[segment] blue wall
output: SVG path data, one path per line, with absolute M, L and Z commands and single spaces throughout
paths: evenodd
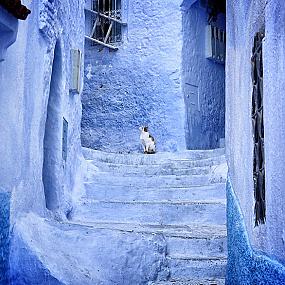
M 9 242 L 10 221 L 10 202 L 11 194 L 8 192 L 2 191 L 2 189 L 0 189 L 0 285 L 5 285 L 8 283 L 9 251 L 9 246 L 10 240 Z
M 183 50 L 182 54 L 183 58 L 183 92 L 187 103 L 187 96 L 194 96 L 190 93 L 195 91 L 195 87 L 199 97 L 197 106 L 191 105 L 188 109 L 187 115 L 189 122 L 189 127 L 186 133 L 186 140 L 187 148 L 192 149 L 209 149 L 219 147 L 220 139 L 225 137 L 225 69 L 224 65 L 212 61 L 206 58 L 205 46 L 205 34 L 208 16 L 206 9 L 202 7 L 198 1 L 189 8 L 189 3 L 194 1 L 184 1 L 183 24 Z M 219 14 L 215 25 L 225 30 L 225 15 Z
M 261 252 L 257 252 L 252 249 L 245 225 L 243 215 L 236 195 L 233 190 L 229 179 L 228 178 L 227 187 L 227 212 L 228 244 L 228 254 L 227 277 L 227 285 L 264 285 L 268 284 L 281 285 L 285 284 L 285 267 L 272 258 L 266 255 Z
M 184 105 L 181 85 L 182 17 L 180 9 L 181 0 L 153 1 L 129 1 L 123 0 L 123 20 L 129 24 L 123 30 L 123 42 L 115 53 L 97 46 L 91 46 L 86 40 L 85 51 L 85 84 L 82 99 L 83 107 L 82 130 L 82 142 L 83 146 L 114 152 L 141 151 L 138 128 L 142 125 L 148 125 L 150 130 L 157 142 L 158 151 L 166 150 L 173 151 L 185 148 L 184 113 Z M 91 25 L 87 20 L 86 26 Z
M 0 285 L 7 285 L 9 277 L 8 275 L 9 261 L 10 231 L 10 214 L 11 192 L 6 190 L 8 189 L 11 190 L 10 187 L 6 187 L 2 184 L 0 187 Z M 17 36 L 18 26 L 18 20 L 4 9 L 0 6 L 0 75 L 2 79 L 3 66 L 6 56 L 7 48 L 15 42 Z M 4 134 L 6 134 L 5 130 L 4 130 L 6 126 L 3 122 L 2 117 L 0 117 L 0 130 L 1 143 L 5 149 L 5 153 L 7 153 L 8 149 L 5 143 L 5 138 Z M 9 161 L 4 160 L 1 154 L 2 165 L 0 171 L 4 178 L 7 174 L 5 167 Z M 3 104 L 3 86 L 1 85 L 1 89 L 0 96 L 1 104 Z M 3 183 L 3 179 L 1 179 L 1 183 Z M 15 163 L 15 160 L 12 162 Z M 15 178 L 15 175 L 12 176 Z
M 270 256 L 275 256 L 281 263 L 285 265 L 285 225 L 284 221 L 285 201 L 284 189 L 285 181 L 285 150 L 284 146 L 285 136 L 284 122 L 285 118 L 285 97 L 281 95 L 285 87 L 284 73 L 285 69 L 285 30 L 280 28 L 285 25 L 285 2 L 281 0 L 274 1 L 231 0 L 227 2 L 227 51 L 226 74 L 226 151 L 231 181 L 241 207 L 250 243 L 254 250 L 264 252 Z M 255 201 L 253 188 L 253 150 L 251 110 L 252 106 L 252 99 L 251 60 L 254 35 L 265 26 L 265 37 L 263 45 L 263 65 L 264 79 L 263 83 L 264 97 L 264 121 L 265 175 L 266 224 L 254 227 L 254 207 Z
M 57 219 L 64 219 L 66 214 L 71 208 L 73 189 L 79 190 L 80 185 L 75 185 L 80 162 L 79 157 L 81 153 L 80 134 L 81 105 L 80 94 L 69 94 L 70 80 L 69 76 L 71 68 L 70 49 L 79 49 L 83 51 L 84 42 L 82 36 L 84 32 L 84 0 L 73 0 L 66 3 L 53 0 L 35 0 L 33 1 L 25 1 L 32 12 L 25 21 L 12 21 L 8 28 L 18 32 L 16 41 L 8 48 L 3 61 L 0 60 L 0 134 L 1 139 L 0 150 L 0 274 L 0 279 L 5 285 L 9 283 L 3 280 L 9 262 L 10 277 L 13 285 L 13 277 L 21 275 L 18 271 L 34 271 L 34 279 L 37 278 L 37 269 L 33 267 L 33 263 L 20 265 L 18 250 L 31 251 L 32 256 L 36 249 L 16 248 L 22 246 L 12 240 L 15 236 L 20 235 L 15 226 L 19 218 L 30 212 L 52 219 L 55 215 Z M 59 83 L 60 97 L 61 104 L 57 104 L 54 108 L 58 108 L 59 125 L 49 124 L 50 130 L 58 136 L 57 148 L 61 150 L 62 146 L 62 121 L 64 116 L 69 123 L 67 164 L 62 159 L 61 154 L 52 160 L 53 168 L 56 164 L 60 165 L 56 174 L 56 178 L 60 181 L 60 186 L 55 190 L 61 198 L 58 209 L 52 213 L 47 211 L 43 183 L 44 137 L 48 110 L 47 106 L 50 93 L 50 87 L 55 46 L 56 42 L 60 43 L 62 60 L 62 79 Z M 3 45 L 3 28 L 2 23 L 5 19 L 0 6 L 0 50 Z M 24 232 L 29 231 L 29 224 L 25 224 Z M 31 280 L 25 280 L 26 284 L 36 284 Z M 24 284 L 15 280 L 14 284 Z M 43 255 L 49 255 L 46 251 Z

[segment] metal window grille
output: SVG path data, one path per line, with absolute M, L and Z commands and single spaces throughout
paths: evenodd
M 266 214 L 265 191 L 265 168 L 264 145 L 264 132 L 263 109 L 263 68 L 262 47 L 262 43 L 264 36 L 264 32 L 262 31 L 257 33 L 254 38 L 254 45 L 253 45 L 251 62 L 252 66 L 252 82 L 253 86 L 252 97 L 252 117 L 253 139 L 254 146 L 253 161 L 253 176 L 254 186 L 255 208 L 254 207 L 255 215 L 255 226 L 257 226 L 261 223 L 265 223 Z
M 91 40 L 94 45 L 98 44 L 116 50 L 117 48 L 114 44 L 122 41 L 122 25 L 125 25 L 127 23 L 122 22 L 121 0 L 92 0 L 91 5 L 91 9 L 84 9 L 91 13 L 91 34 L 85 37 L 90 40 Z
M 210 59 L 218 63 L 222 63 L 223 64 L 225 63 L 226 51 L 226 32 L 221 29 L 217 27 L 212 25 L 208 25 L 206 28 L 206 58 Z

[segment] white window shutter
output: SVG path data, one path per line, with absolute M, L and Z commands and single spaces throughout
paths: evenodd
M 218 63 L 224 64 L 225 62 L 226 50 L 226 36 L 225 31 L 215 26 L 211 25 L 207 25 L 206 27 L 205 40 L 205 54 L 206 58 L 207 58 L 214 61 Z
M 78 49 L 72 49 L 71 52 L 71 80 L 70 89 L 80 93 L 81 87 L 81 70 L 82 58 L 82 54 L 80 50 Z

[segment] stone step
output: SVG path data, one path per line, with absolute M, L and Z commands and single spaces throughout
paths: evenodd
M 87 182 L 93 182 L 98 185 L 129 186 L 127 187 L 134 186 L 141 187 L 147 189 L 147 188 L 162 187 L 184 187 L 197 186 L 208 185 L 212 183 L 210 182 L 219 183 L 226 182 L 226 178 L 225 175 L 222 175 L 217 178 L 215 176 L 214 180 L 212 175 L 191 175 L 193 176 L 183 175 L 179 176 L 173 175 L 169 175 L 155 176 L 157 175 L 149 176 L 135 176 L 137 177 L 129 176 L 115 176 L 110 173 L 101 173 L 95 172 L 91 174 L 86 178 Z
M 142 187 L 132 186 L 121 186 L 103 185 L 99 185 L 95 183 L 85 183 L 86 198 L 104 201 L 112 200 L 119 201 L 138 201 L 143 200 L 156 202 L 163 201 L 172 201 L 193 200 L 197 200 L 201 201 L 215 199 L 225 199 L 226 195 L 226 188 L 224 183 L 218 183 L 206 186 L 185 187 L 169 188 L 162 188 L 154 187 L 146 189 Z
M 104 162 L 97 160 L 86 160 L 89 162 L 98 167 L 102 171 L 109 171 L 123 173 L 140 173 L 151 174 L 152 172 L 157 173 L 161 172 L 161 174 L 165 172 L 171 174 L 171 171 L 179 173 L 179 170 L 183 171 L 183 170 L 195 168 L 209 167 L 220 164 L 225 163 L 226 161 L 224 156 L 216 156 L 218 157 L 196 160 L 182 159 L 178 160 L 174 160 L 166 162 L 160 162 L 162 163 L 155 162 L 151 164 L 128 164 L 116 163 Z
M 125 223 L 89 223 L 78 221 L 73 221 L 70 223 L 88 227 L 93 230 L 102 229 L 112 230 L 131 234 L 138 233 L 146 235 L 153 235 L 155 234 L 162 235 L 166 242 L 167 246 L 167 253 L 169 256 L 174 255 L 183 255 L 186 251 L 188 255 L 195 256 L 214 256 L 224 258 L 227 252 L 226 239 L 226 226 L 210 225 L 206 226 L 202 226 L 198 224 L 192 224 L 188 226 L 170 225 L 137 224 Z
M 107 201 L 100 201 L 88 199 L 89 200 L 82 200 L 80 205 L 76 206 L 73 213 L 73 217 L 82 221 L 99 221 L 110 222 L 114 221 L 123 222 L 162 224 L 172 224 L 186 225 L 191 223 L 210 224 L 216 224 L 221 225 L 225 224 L 226 218 L 226 203 L 224 199 L 222 200 L 200 201 L 162 202 L 137 201 L 133 202 Z
M 214 278 L 221 279 L 225 277 L 226 273 L 227 257 L 221 258 L 220 256 L 216 257 L 193 257 L 185 255 L 178 255 L 172 256 L 168 259 L 168 263 L 170 268 L 170 278 L 176 280 L 183 281 L 195 278 Z
M 202 159 L 211 158 L 224 155 L 224 148 L 212 150 L 192 150 L 180 152 L 172 153 L 166 152 L 158 153 L 151 155 L 147 155 L 139 153 L 126 154 L 110 153 L 94 150 L 86 148 L 83 148 L 83 154 L 86 159 L 91 160 L 96 160 L 104 162 L 114 163 L 129 164 L 159 164 L 163 162 L 167 162 L 171 161 L 188 159 L 186 160 L 197 160 Z
M 198 278 L 200 279 L 194 279 L 182 281 L 173 280 L 165 281 L 159 281 L 150 283 L 147 285 L 225 285 L 225 279 L 218 279 L 214 278 L 204 279 Z
M 186 253 L 192 256 L 205 256 L 203 257 L 212 256 L 219 257 L 223 258 L 226 254 L 227 250 L 227 236 L 217 237 L 198 238 L 194 236 L 186 237 L 183 238 L 179 237 L 172 236 L 167 238 L 168 250 L 168 256 L 177 255 L 182 255 Z
M 212 278 L 204 279 L 198 278 L 200 279 L 191 279 L 183 281 L 172 280 L 166 281 L 159 281 L 150 283 L 149 285 L 225 285 L 225 279 L 220 279 Z
M 100 164 L 96 163 L 95 165 L 97 166 L 99 171 L 105 173 L 112 173 L 112 175 L 119 176 L 119 175 L 124 176 L 139 176 L 168 175 L 196 175 L 209 174 L 212 170 L 211 166 L 194 167 L 184 168 L 177 165 L 174 166 L 170 165 L 140 166 L 136 166 L 132 167 L 131 165 L 113 164 L 102 163 Z

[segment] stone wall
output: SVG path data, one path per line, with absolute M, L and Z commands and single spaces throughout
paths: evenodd
M 185 149 L 184 106 L 181 84 L 182 16 L 180 9 L 181 0 L 168 1 L 131 1 L 123 0 L 123 21 L 127 22 L 127 27 L 123 28 L 123 41 L 119 46 L 119 51 L 111 52 L 107 48 L 103 49 L 99 46 L 92 46 L 86 41 L 85 70 L 85 85 L 82 98 L 83 106 L 82 132 L 81 136 L 83 146 L 113 152 L 141 151 L 138 128 L 143 125 L 148 125 L 151 133 L 156 139 L 158 151 L 173 151 Z M 88 21 L 86 25 L 92 25 Z

